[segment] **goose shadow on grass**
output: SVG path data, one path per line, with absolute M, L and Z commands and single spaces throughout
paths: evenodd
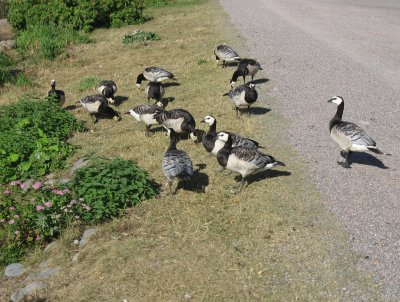
M 349 161 L 350 161 L 350 163 L 351 167 L 353 163 L 356 164 L 367 165 L 375 167 L 382 169 L 389 169 L 381 160 L 374 156 L 368 153 L 357 152 L 352 154 Z
M 114 103 L 113 105 L 117 107 L 124 103 L 125 102 L 130 98 L 126 96 L 115 96 L 114 99 Z
M 200 171 L 203 170 L 206 166 L 206 164 L 200 163 L 202 164 L 198 164 L 194 165 L 194 173 L 190 181 L 181 181 L 178 185 L 177 190 L 182 189 L 198 193 L 205 193 L 205 189 L 208 185 L 209 183 L 209 179 L 208 175 Z
M 250 115 L 263 115 L 271 111 L 272 110 L 267 108 L 261 107 L 250 107 L 250 109 L 244 108 L 246 109 L 240 109 L 241 113 L 241 115 L 248 115 L 250 112 Z
M 166 82 L 168 83 L 163 83 L 163 87 L 166 88 L 171 87 L 178 86 L 182 85 L 178 82 Z
M 265 180 L 277 177 L 288 176 L 290 176 L 292 173 L 288 171 L 274 170 L 270 169 L 272 170 L 269 170 L 263 171 L 247 177 L 248 184 L 251 185 L 252 183 L 256 183 Z M 236 181 L 241 181 L 241 175 L 236 175 L 235 178 Z

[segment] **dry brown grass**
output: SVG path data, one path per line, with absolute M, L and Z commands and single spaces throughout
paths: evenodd
M 164 8 L 151 11 L 153 20 L 143 25 L 111 30 L 98 30 L 93 33 L 96 43 L 71 48 L 69 59 L 30 68 L 31 73 L 40 85 L 32 92 L 43 94 L 47 92 L 50 79 L 55 78 L 67 94 L 67 107 L 86 94 L 79 93 L 77 87 L 80 79 L 89 76 L 115 80 L 119 88 L 118 95 L 130 98 L 117 108 L 122 113 L 136 105 L 147 102 L 143 91 L 136 90 L 134 83 L 137 75 L 148 65 L 162 66 L 176 75 L 181 85 L 167 88 L 166 96 L 175 98 L 168 108 L 184 108 L 192 112 L 198 123 L 206 114 L 214 114 L 219 121 L 218 128 L 235 131 L 259 141 L 268 148 L 264 150 L 286 163 L 287 167 L 256 176 L 240 196 L 234 196 L 229 191 L 237 182 L 233 174 L 227 176 L 216 172 L 218 166 L 215 158 L 208 155 L 201 145 L 196 146 L 190 141 L 181 141 L 178 147 L 188 152 L 194 163 L 207 165 L 186 188 L 182 188 L 173 196 L 162 193 L 160 198 L 148 201 L 129 210 L 125 216 L 102 226 L 102 230 L 82 252 L 78 264 L 73 266 L 70 261 L 75 251 L 68 236 L 58 252 L 53 255 L 53 261 L 63 268 L 63 274 L 51 280 L 48 292 L 51 301 L 175 301 L 191 299 L 195 301 L 328 301 L 372 298 L 376 289 L 370 276 L 363 276 L 355 267 L 358 256 L 350 252 L 347 236 L 330 213 L 326 212 L 320 198 L 304 173 L 306 168 L 299 157 L 285 142 L 279 141 L 279 134 L 285 131 L 285 120 L 273 111 L 274 101 L 268 97 L 268 84 L 259 87 L 260 101 L 258 106 L 273 109 L 269 113 L 236 119 L 228 99 L 221 95 L 228 91 L 232 68 L 222 69 L 216 67 L 212 50 L 218 43 L 227 42 L 239 49 L 243 49 L 242 41 L 233 39 L 234 34 L 225 31 L 228 20 L 216 1 L 207 1 L 203 4 L 181 8 Z M 125 115 L 123 121 L 103 120 L 93 126 L 87 113 L 83 109 L 73 110 L 78 118 L 88 122 L 88 127 L 95 131 L 75 135 L 70 142 L 81 146 L 73 160 L 89 153 L 135 160 L 159 183 L 165 182 L 161 167 L 161 160 L 169 139 L 161 131 L 148 138 L 143 135 L 144 127 Z M 144 46 L 122 45 L 121 40 L 123 35 L 138 28 L 159 34 L 163 40 Z M 33 91 L 13 91 L 9 89 L 0 99 L 0 104 L 14 101 L 23 93 Z M 207 64 L 198 64 L 199 60 L 206 60 Z M 199 122 L 197 127 L 206 130 Z M 206 194 L 200 191 L 206 186 Z

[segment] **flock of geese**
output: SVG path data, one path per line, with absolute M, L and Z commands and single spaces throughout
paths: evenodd
M 165 110 L 166 103 L 163 99 L 165 91 L 162 82 L 166 80 L 176 80 L 175 76 L 170 72 L 158 67 L 149 67 L 137 76 L 136 84 L 139 89 L 143 81 L 150 81 L 145 89 L 148 100 L 153 99 L 156 104 L 145 104 L 137 106 L 127 112 L 135 119 L 145 125 L 145 135 L 150 136 L 149 130 L 152 125 L 162 125 L 166 130 L 170 140 L 169 146 L 162 159 L 162 167 L 168 182 L 169 189 L 171 194 L 175 194 L 179 181 L 189 181 L 194 173 L 192 161 L 185 151 L 177 149 L 177 144 L 182 135 L 189 136 L 194 142 L 198 143 L 199 139 L 197 135 L 195 119 L 189 111 L 182 109 Z M 240 193 L 246 185 L 247 176 L 279 166 L 286 166 L 283 162 L 276 160 L 273 156 L 265 154 L 259 151 L 260 146 L 258 142 L 229 131 L 216 131 L 217 119 L 211 115 L 206 115 L 201 122 L 206 123 L 209 127 L 209 131 L 200 139 L 206 151 L 215 156 L 219 165 L 224 169 L 238 173 L 242 176 L 240 184 L 236 193 Z M 227 45 L 218 45 L 214 51 L 217 63 L 224 67 L 233 62 L 238 65 L 230 80 L 231 90 L 228 94 L 236 110 L 237 117 L 241 108 L 247 108 L 250 116 L 250 107 L 259 98 L 253 82 L 246 83 L 246 76 L 250 76 L 252 81 L 259 70 L 262 70 L 261 65 L 253 59 L 241 59 L 237 52 Z M 338 106 L 335 116 L 331 119 L 329 126 L 331 137 L 342 149 L 340 153 L 345 161 L 338 163 L 346 168 L 350 168 L 350 158 L 353 152 L 362 152 L 371 151 L 378 154 L 391 155 L 380 150 L 376 147 L 376 142 L 370 138 L 364 130 L 355 124 L 342 120 L 344 101 L 342 97 L 336 96 L 327 101 Z M 99 83 L 98 88 L 99 94 L 83 97 L 79 102 L 88 111 L 95 123 L 98 122 L 99 117 L 110 117 L 116 120 L 121 120 L 120 114 L 110 106 L 115 102 L 114 96 L 117 91 L 117 86 L 113 80 L 104 80 Z M 64 92 L 55 88 L 56 82 L 51 80 L 51 89 L 47 95 L 54 97 L 62 106 L 66 100 Z M 235 88 L 234 87 L 239 77 L 243 77 L 244 84 Z

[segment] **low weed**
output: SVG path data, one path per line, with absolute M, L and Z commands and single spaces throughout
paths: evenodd
M 71 114 L 47 99 L 39 100 L 30 98 L 10 105 L 0 107 L 0 169 L 2 172 L 0 175 L 0 183 L 6 183 L 13 180 L 38 177 L 63 167 L 65 161 L 72 153 L 76 147 L 68 144 L 66 140 L 76 131 L 83 131 L 84 129 L 80 122 Z
M 28 182 L 14 181 L 8 184 L 0 186 L 0 267 L 18 260 L 29 250 L 36 246 L 42 246 L 60 235 L 61 231 L 67 226 L 73 223 L 79 223 L 83 213 L 87 213 L 91 211 L 90 207 L 84 203 L 83 199 L 76 198 L 74 193 L 68 189 L 48 188 L 44 186 L 42 182 Z
M 145 199 L 151 198 L 157 195 L 156 185 L 152 182 L 144 171 L 137 167 L 135 163 L 118 158 L 113 159 L 99 158 L 92 158 L 92 165 L 83 168 L 77 171 L 75 177 L 68 187 L 71 191 L 76 192 L 77 196 L 84 199 L 87 205 L 91 207 L 92 211 L 82 213 L 82 218 L 89 221 L 98 222 L 118 216 L 127 208 L 135 205 Z
M 147 32 L 139 30 L 129 34 L 124 35 L 122 42 L 125 44 L 133 43 L 137 43 L 149 41 L 156 41 L 162 39 L 156 34 L 151 32 Z
M 22 72 L 24 71 L 19 70 L 16 68 L 17 64 L 12 58 L 3 53 L 0 53 L 0 86 L 2 86 L 7 83 L 9 83 L 13 84 L 17 86 L 31 85 L 32 81 Z
M 183 7 L 185 6 L 198 4 L 202 2 L 202 0 L 146 0 L 146 7 L 162 7 L 166 6 Z

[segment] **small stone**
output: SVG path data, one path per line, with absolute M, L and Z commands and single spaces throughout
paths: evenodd
M 184 295 L 184 299 L 188 300 L 192 298 L 190 294 L 186 293 Z
M 25 269 L 23 265 L 19 263 L 9 264 L 5 269 L 5 276 L 10 277 L 15 277 L 19 276 L 24 273 Z
M 20 289 L 15 292 L 11 294 L 11 301 L 14 302 L 18 302 L 23 301 L 26 296 L 30 295 L 34 295 L 39 290 L 47 287 L 47 284 L 41 281 L 37 281 L 29 284 L 25 287 L 22 289 Z
M 81 242 L 77 239 L 75 239 L 73 243 L 75 245 L 79 245 L 79 242 Z
M 73 264 L 74 263 L 77 263 L 79 258 L 79 253 L 78 253 L 74 255 L 72 259 Z
M 90 228 L 86 230 L 85 230 L 79 243 L 79 248 L 80 248 L 84 247 L 92 236 L 96 234 L 97 228 Z
M 47 268 L 49 265 L 50 259 L 49 261 L 48 259 L 43 261 L 39 264 L 39 268 L 42 269 Z
M 54 241 L 52 242 L 46 246 L 44 250 L 42 251 L 45 253 L 47 253 L 52 251 L 57 248 L 58 244 L 56 241 Z
M 45 269 L 39 272 L 30 274 L 25 280 L 28 281 L 36 280 L 40 280 L 45 279 L 59 273 L 61 269 L 57 268 L 47 268 L 49 269 Z

